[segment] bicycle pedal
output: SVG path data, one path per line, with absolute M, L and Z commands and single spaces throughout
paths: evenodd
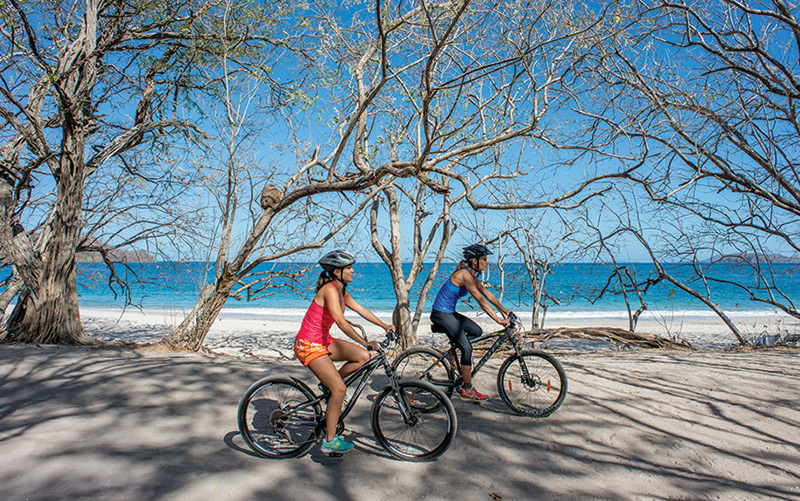
M 338 458 L 343 456 L 343 453 L 337 452 L 330 452 L 329 454 L 328 452 L 328 457 L 334 458 Z

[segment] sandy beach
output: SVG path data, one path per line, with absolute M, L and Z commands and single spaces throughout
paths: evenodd
M 165 355 L 71 347 L 0 346 L 0 453 L 5 461 L 0 476 L 4 500 L 99 499 L 355 500 L 548 499 L 800 499 L 800 394 L 800 365 L 797 352 L 634 352 L 599 355 L 561 355 L 569 380 L 569 393 L 562 407 L 550 417 L 540 420 L 510 415 L 493 388 L 494 367 L 475 380 L 491 397 L 482 406 L 456 400 L 459 433 L 451 449 L 435 462 L 419 464 L 393 460 L 377 447 L 369 426 L 369 401 L 384 384 L 376 378 L 347 424 L 348 435 L 356 444 L 356 450 L 338 460 L 322 455 L 317 446 L 305 457 L 279 461 L 253 457 L 236 431 L 236 403 L 247 386 L 262 375 L 282 373 L 313 381 L 307 371 L 293 361 L 240 359 L 194 354 Z
M 569 378 L 569 393 L 562 407 L 546 420 L 511 415 L 497 395 L 494 380 L 499 359 L 478 376 L 475 384 L 491 397 L 481 405 L 455 400 L 459 431 L 452 448 L 434 463 L 412 464 L 390 458 L 377 446 L 369 425 L 370 401 L 385 383 L 376 376 L 347 422 L 347 435 L 356 442 L 356 450 L 338 460 L 321 454 L 318 446 L 302 458 L 278 461 L 252 456 L 237 431 L 236 413 L 239 397 L 254 380 L 269 374 L 289 374 L 313 385 L 313 376 L 292 358 L 289 348 L 296 324 L 289 320 L 274 321 L 223 318 L 213 327 L 206 344 L 220 354 L 183 354 L 57 346 L 0 346 L 0 453 L 5 463 L 0 475 L 3 500 L 93 499 L 363 500 L 388 499 L 800 499 L 800 351 L 784 349 L 730 352 L 708 349 L 693 351 L 640 350 L 619 352 L 570 347 L 557 350 Z M 143 341 L 157 339 L 171 327 L 169 317 L 130 311 L 120 319 L 109 313 L 85 313 L 83 319 L 89 334 Z M 691 339 L 711 342 L 720 332 L 708 324 Z M 729 334 L 717 342 L 731 344 Z
M 302 318 L 245 316 L 223 312 L 211 329 L 204 344 L 213 351 L 234 356 L 251 356 L 285 358 L 293 358 L 292 344 Z M 166 310 L 160 311 L 81 309 L 82 321 L 87 334 L 105 340 L 122 340 L 140 343 L 157 341 L 177 326 L 183 318 L 183 313 Z M 699 350 L 726 350 L 737 344 L 736 338 L 719 318 L 713 316 L 684 317 L 678 312 L 668 316 L 645 313 L 639 321 L 636 331 L 655 334 L 663 337 L 686 340 Z M 800 320 L 777 314 L 771 315 L 746 315 L 733 318 L 737 326 L 746 337 L 752 340 L 762 334 L 800 334 Z M 592 318 L 575 316 L 568 319 L 557 319 L 547 322 L 546 327 L 603 327 L 628 328 L 627 320 L 620 318 Z M 547 349 L 560 352 L 596 352 L 618 349 L 614 345 L 604 342 L 573 340 L 553 340 L 548 343 Z M 417 336 L 421 344 L 444 346 L 447 340 L 441 335 L 431 333 L 428 316 L 423 314 Z M 383 335 L 380 329 L 351 313 L 346 318 L 363 326 L 368 336 L 379 337 Z M 485 316 L 475 318 L 486 332 L 497 329 L 497 325 Z M 381 315 L 383 322 L 391 322 L 389 315 Z M 343 336 L 334 326 L 334 335 Z

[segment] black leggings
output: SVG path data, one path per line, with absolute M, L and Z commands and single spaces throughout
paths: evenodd
M 442 329 L 452 343 L 460 349 L 461 353 L 461 364 L 471 366 L 472 352 L 471 340 L 476 338 L 482 335 L 482 329 L 474 321 L 459 313 L 444 313 L 437 310 L 432 310 L 430 318 L 433 325 Z

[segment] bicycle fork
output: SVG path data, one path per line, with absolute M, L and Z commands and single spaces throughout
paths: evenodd
M 410 398 L 399 385 L 397 377 L 392 372 L 388 364 L 387 363 L 384 367 L 386 374 L 389 379 L 390 385 L 393 390 L 393 397 L 397 403 L 399 410 L 404 422 L 408 426 L 413 426 L 417 423 L 417 418 L 414 412 L 413 413 L 409 402 Z
M 515 346 L 515 350 L 517 354 L 517 358 L 520 365 L 522 376 L 522 384 L 536 391 L 542 384 L 542 382 L 534 378 L 529 372 L 523 356 L 520 349 Z M 546 386 L 546 392 L 549 393 L 551 389 L 551 380 L 547 379 L 546 383 L 543 384 Z M 509 379 L 508 383 L 510 392 L 514 392 L 511 386 L 511 380 Z

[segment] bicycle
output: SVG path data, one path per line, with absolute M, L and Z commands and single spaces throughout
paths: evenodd
M 473 340 L 474 344 L 498 337 L 472 370 L 473 377 L 496 352 L 504 347 L 513 346 L 514 353 L 504 360 L 498 371 L 497 380 L 498 393 L 505 404 L 516 414 L 540 418 L 549 416 L 558 409 L 565 399 L 567 391 L 567 378 L 563 368 L 556 358 L 549 354 L 538 350 L 522 348 L 521 333 L 522 329 L 518 318 L 512 314 L 510 325 L 504 329 L 481 336 Z M 412 377 L 427 381 L 441 388 L 447 396 L 451 397 L 455 389 L 463 383 L 459 372 L 448 359 L 455 360 L 456 353 L 455 346 L 451 343 L 450 350 L 443 352 L 432 347 L 418 346 L 403 351 L 392 364 L 394 370 L 403 377 Z M 444 332 L 432 325 L 432 332 Z
M 442 391 L 426 381 L 398 377 L 388 360 L 385 351 L 398 337 L 391 331 L 370 361 L 345 378 L 347 388 L 356 383 L 355 389 L 343 408 L 337 427 L 337 434 L 344 430 L 344 420 L 351 411 L 373 373 L 382 366 L 390 383 L 376 396 L 371 409 L 371 424 L 374 435 L 381 447 L 396 458 L 414 462 L 432 461 L 444 453 L 450 446 L 457 432 L 457 417 L 452 403 Z M 248 388 L 240 400 L 237 417 L 239 429 L 245 441 L 254 453 L 265 458 L 289 458 L 302 456 L 325 435 L 325 414 L 322 408 L 331 394 L 323 384 L 318 385 L 323 393 L 319 395 L 298 378 L 287 376 L 268 376 L 257 381 Z M 335 458 L 342 453 L 329 453 Z

